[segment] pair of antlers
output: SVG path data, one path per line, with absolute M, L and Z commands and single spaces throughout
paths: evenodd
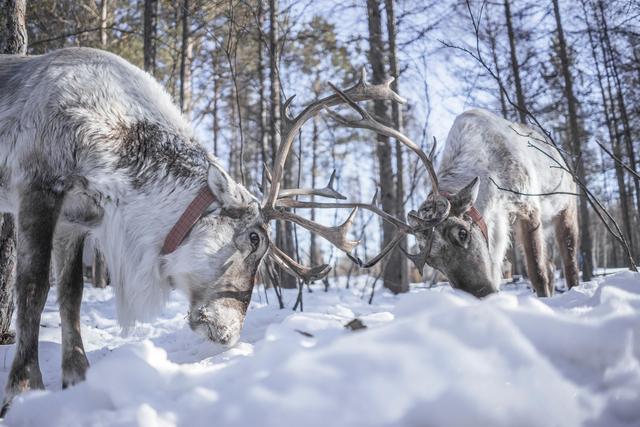
M 277 220 L 293 222 L 322 237 L 344 252 L 355 262 L 362 267 L 369 268 L 375 265 L 400 243 L 405 235 L 432 228 L 444 218 L 442 212 L 425 219 L 412 210 L 409 214 L 416 226 L 412 226 L 377 207 L 375 195 L 371 203 L 349 202 L 322 202 L 300 201 L 294 197 L 301 196 L 315 196 L 344 201 L 345 197 L 333 188 L 335 176 L 334 170 L 326 187 L 317 189 L 280 189 L 287 157 L 294 140 L 299 131 L 306 122 L 324 110 L 335 122 L 348 128 L 365 129 L 396 139 L 415 153 L 425 166 L 430 177 L 434 195 L 439 195 L 437 178 L 431 159 L 434 149 L 429 156 L 413 141 L 397 130 L 382 124 L 357 103 L 372 100 L 392 101 L 401 104 L 407 102 L 390 87 L 393 77 L 382 83 L 374 85 L 366 82 L 366 73 L 363 67 L 358 83 L 344 91 L 329 83 L 335 94 L 320 99 L 308 105 L 296 116 L 290 115 L 290 107 L 295 95 L 286 100 L 284 105 L 282 141 L 277 151 L 272 175 L 265 169 L 262 188 L 265 194 L 262 204 L 262 214 L 265 221 Z M 365 263 L 350 253 L 360 243 L 347 237 L 358 207 L 372 212 L 395 226 L 396 234 L 390 243 L 386 245 L 378 255 Z M 330 272 L 330 267 L 325 264 L 319 266 L 309 267 L 299 264 L 272 243 L 270 247 L 270 257 L 286 271 L 307 282 L 320 279 Z M 328 208 L 353 209 L 345 222 L 339 226 L 327 227 L 290 212 L 286 208 Z M 349 119 L 328 108 L 346 104 L 361 117 L 354 119 Z M 405 253 L 421 270 L 427 256 L 422 252 L 416 255 Z M 448 202 L 445 198 L 441 203 Z

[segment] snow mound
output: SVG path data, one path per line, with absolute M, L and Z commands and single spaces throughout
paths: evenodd
M 126 338 L 116 334 L 112 298 L 99 297 L 104 291 L 87 288 L 83 330 L 92 366 L 85 382 L 64 391 L 56 389 L 59 339 L 55 340 L 54 296 L 50 296 L 43 322 L 50 325 L 40 346 L 47 391 L 30 392 L 16 399 L 5 421 L 6 425 L 35 426 L 289 426 L 478 426 L 640 426 L 640 274 L 625 272 L 593 282 L 544 301 L 528 293 L 508 291 L 479 300 L 448 288 L 418 289 L 398 297 L 381 294 L 369 306 L 353 288 L 305 294 L 305 313 L 292 313 L 254 300 L 239 344 L 227 351 L 199 339 L 184 326 L 185 301 L 175 296 L 163 317 Z M 343 326 L 357 316 L 369 327 L 354 332 Z M 5 362 L 1 380 L 6 381 L 8 366 Z M 3 350 L 5 359 L 12 356 L 12 348 Z

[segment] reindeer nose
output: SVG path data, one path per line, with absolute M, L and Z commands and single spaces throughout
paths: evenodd
M 231 346 L 235 344 L 239 338 L 246 311 L 246 308 L 243 303 L 234 298 L 219 298 L 206 305 L 201 306 L 191 312 L 189 316 L 189 326 L 195 332 L 203 336 L 216 343 L 227 346 Z

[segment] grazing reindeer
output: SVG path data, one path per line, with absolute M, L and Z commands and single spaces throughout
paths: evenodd
M 272 220 L 291 221 L 323 237 L 347 254 L 359 243 L 346 238 L 356 209 L 341 226 L 324 227 L 284 209 L 298 196 L 313 195 L 338 199 L 345 199 L 329 185 L 322 189 L 280 189 L 286 158 L 296 135 L 305 122 L 331 106 L 370 100 L 405 101 L 390 89 L 390 81 L 375 86 L 367 83 L 364 75 L 355 86 L 314 102 L 293 118 L 288 112 L 292 98 L 286 102 L 283 123 L 283 142 L 277 151 L 271 183 L 263 181 L 264 199 L 261 203 L 242 186 L 234 182 L 213 157 L 196 142 L 190 128 L 161 86 L 152 77 L 113 54 L 91 49 L 75 48 L 56 51 L 42 56 L 0 56 L 0 210 L 15 214 L 17 222 L 17 347 L 6 387 L 4 412 L 15 394 L 33 388 L 44 388 L 38 361 L 39 324 L 49 286 L 48 276 L 52 250 L 57 279 L 62 332 L 62 379 L 64 388 L 84 379 L 88 365 L 80 332 L 79 313 L 82 294 L 82 251 L 84 238 L 88 234 L 99 241 L 110 269 L 111 281 L 115 289 L 119 322 L 126 327 L 154 316 L 173 287 L 184 291 L 190 300 L 188 321 L 191 328 L 214 342 L 231 346 L 238 338 L 250 299 L 258 265 L 266 254 L 288 272 L 308 282 L 326 276 L 329 266 L 302 267 L 269 241 L 269 225 Z M 331 208 L 366 208 L 407 230 L 409 226 L 367 203 L 332 203 Z
M 432 193 L 417 212 L 409 212 L 410 224 L 424 231 L 415 233 L 420 250 L 419 254 L 410 256 L 420 271 L 426 262 L 445 274 L 452 285 L 479 297 L 497 291 L 501 277 L 501 268 L 509 240 L 510 225 L 515 223 L 516 234 L 524 249 L 528 275 L 538 296 L 549 296 L 553 293 L 552 280 L 548 271 L 548 256 L 545 250 L 544 228 L 553 223 L 568 286 L 572 287 L 580 283 L 576 255 L 578 237 L 575 195 L 575 184 L 570 175 L 558 168 L 552 168 L 552 158 L 561 161 L 559 153 L 539 134 L 523 125 L 509 122 L 485 110 L 470 110 L 458 116 L 449 132 L 438 175 L 431 173 Z M 544 197 L 526 196 L 548 194 Z M 426 220 L 429 224 L 421 225 Z
M 529 277 L 538 296 L 550 296 L 553 292 L 542 227 L 553 223 L 556 238 L 561 254 L 567 284 L 571 287 L 580 283 L 576 255 L 578 240 L 575 187 L 571 176 L 559 168 L 552 168 L 555 159 L 562 163 L 561 154 L 538 133 L 523 125 L 510 122 L 483 110 L 471 110 L 457 117 L 449 133 L 439 172 L 435 171 L 431 159 L 417 145 L 404 135 L 377 122 L 351 100 L 349 105 L 362 116 L 358 121 L 349 120 L 330 112 L 334 119 L 347 126 L 365 128 L 397 139 L 417 154 L 426 168 L 432 185 L 432 192 L 417 211 L 408 212 L 409 224 L 394 218 L 384 218 L 396 225 L 397 235 L 377 256 L 367 263 L 351 256 L 360 265 L 366 268 L 376 264 L 409 234 L 415 235 L 420 251 L 416 254 L 405 253 L 421 272 L 427 263 L 447 276 L 452 286 L 481 297 L 497 291 L 500 283 L 502 265 L 509 240 L 510 225 L 517 222 L 516 231 L 524 249 Z M 294 207 L 311 207 L 310 203 L 291 201 L 286 205 Z M 320 207 L 330 207 L 335 205 L 326 203 Z

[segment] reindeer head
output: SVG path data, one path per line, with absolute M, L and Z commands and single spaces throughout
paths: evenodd
M 409 223 L 414 229 L 420 253 L 410 256 L 420 271 L 426 262 L 446 275 L 453 287 L 461 289 L 478 297 L 485 296 L 496 291 L 488 245 L 486 226 L 473 206 L 478 195 L 479 179 L 475 177 L 469 184 L 454 194 L 442 194 L 435 196 L 433 192 L 418 210 L 409 212 Z M 434 188 L 437 191 L 437 182 Z
M 293 142 L 303 124 L 322 111 L 336 105 L 347 104 L 360 111 L 357 102 L 368 100 L 388 100 L 404 102 L 390 87 L 391 79 L 377 86 L 367 83 L 364 73 L 356 85 L 344 91 L 334 88 L 336 94 L 321 99 L 307 106 L 295 118 L 288 112 L 293 96 L 284 103 L 282 142 L 277 151 L 272 174 L 265 168 L 262 186 L 265 195 L 261 203 L 213 162 L 209 170 L 208 184 L 191 204 L 200 205 L 187 227 L 181 229 L 176 239 L 166 239 L 173 242 L 163 253 L 172 260 L 165 263 L 164 273 L 175 286 L 185 290 L 191 301 L 189 323 L 192 329 L 218 343 L 232 345 L 238 339 L 252 292 L 257 270 L 265 254 L 285 271 L 307 282 L 325 277 L 331 269 L 327 264 L 311 267 L 300 265 L 270 241 L 269 224 L 273 221 L 290 221 L 322 237 L 347 254 L 359 243 L 347 238 L 357 207 L 368 209 L 408 231 L 408 226 L 370 204 L 356 203 L 319 203 L 300 201 L 297 197 L 310 195 L 334 199 L 346 199 L 333 188 L 334 173 L 325 189 L 280 189 L 285 163 Z M 328 227 L 315 223 L 288 210 L 292 208 L 345 208 L 353 209 L 347 220 L 340 226 Z M 207 214 L 202 214 L 215 199 L 222 208 Z M 333 113 L 335 120 L 353 127 L 362 127 Z M 183 216 L 190 212 L 190 205 Z M 182 222 L 182 217 L 174 229 Z

